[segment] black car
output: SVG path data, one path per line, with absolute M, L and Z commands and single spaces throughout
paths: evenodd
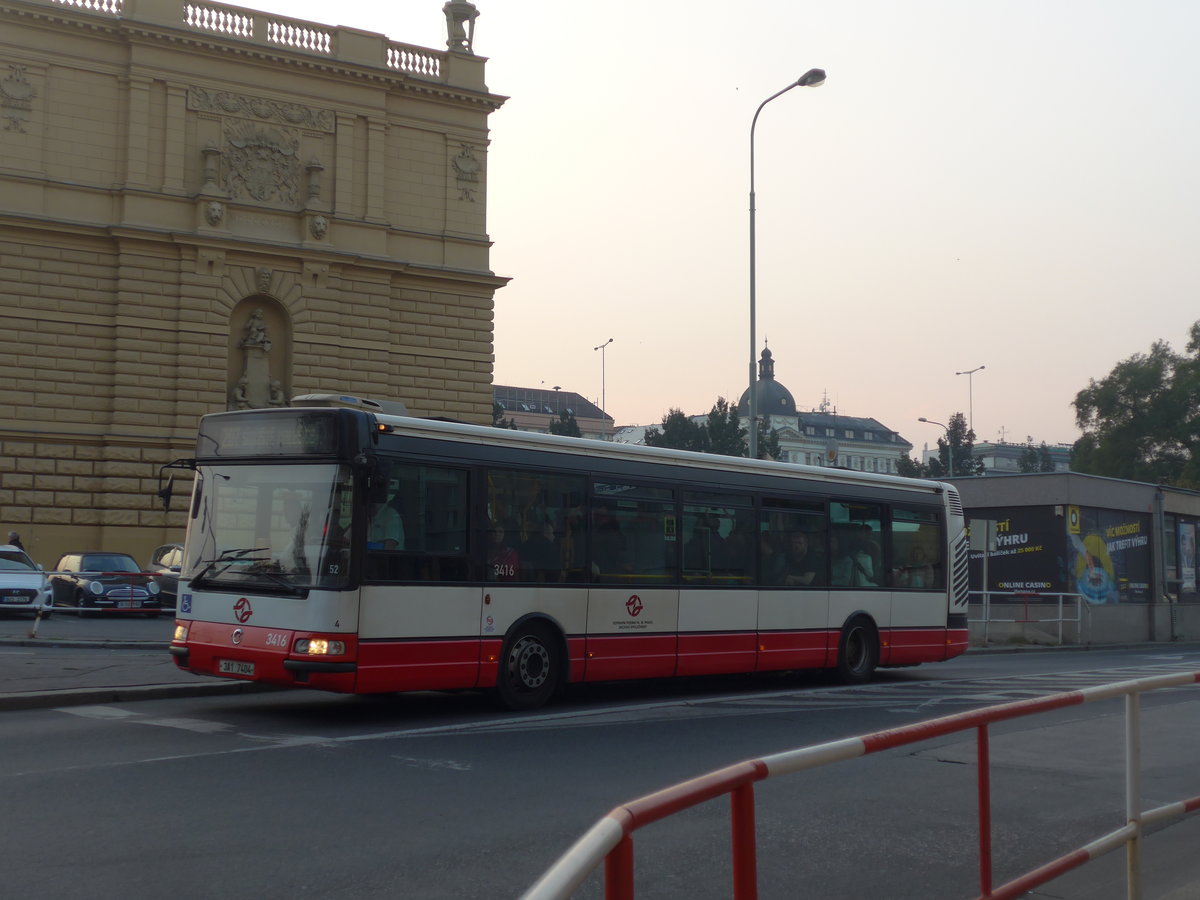
M 50 577 L 55 607 L 77 607 L 82 615 L 85 610 L 104 610 L 142 612 L 155 616 L 162 606 L 159 586 L 153 577 L 143 572 L 136 560 L 128 554 L 97 551 L 86 551 L 63 554 Z
M 182 563 L 183 547 L 182 543 L 170 543 L 156 547 L 145 570 L 153 573 L 160 588 L 160 599 L 162 608 L 167 609 L 175 608 L 177 604 L 178 578 Z

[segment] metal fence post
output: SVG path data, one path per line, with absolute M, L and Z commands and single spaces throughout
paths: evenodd
M 991 812 L 990 807 L 990 757 L 988 724 L 981 724 L 977 729 L 977 776 L 980 873 L 981 896 L 990 896 L 992 890 Z
M 633 846 L 631 837 L 626 833 L 605 858 L 605 900 L 630 900 L 634 897 Z
M 754 793 L 752 783 L 735 789 L 731 793 L 731 810 L 733 893 L 735 900 L 757 900 L 757 872 Z
M 1140 732 L 1140 695 L 1136 690 L 1126 695 L 1126 803 L 1127 823 L 1136 827 L 1126 846 L 1127 864 L 1127 900 L 1141 900 L 1142 893 L 1141 888 L 1141 755 Z

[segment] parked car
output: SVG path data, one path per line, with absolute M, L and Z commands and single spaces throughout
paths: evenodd
M 156 574 L 156 580 L 160 588 L 161 607 L 165 609 L 177 608 L 178 576 L 182 565 L 183 547 L 182 543 L 169 543 L 158 547 L 153 552 L 146 571 Z
M 11 610 L 42 611 L 43 616 L 51 615 L 52 597 L 50 587 L 42 568 L 33 561 L 23 549 L 12 545 L 0 545 L 0 610 Z
M 88 610 L 141 611 L 153 616 L 161 609 L 160 589 L 153 577 L 143 572 L 136 560 L 128 554 L 97 551 L 65 553 L 59 560 L 50 576 L 54 607 L 77 607 L 81 615 Z

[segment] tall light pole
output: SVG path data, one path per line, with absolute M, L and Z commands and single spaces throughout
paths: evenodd
M 944 429 L 946 433 L 946 439 L 948 452 L 949 472 L 948 477 L 953 477 L 954 473 L 953 456 L 953 449 L 949 427 L 945 424 L 928 419 L 924 417 L 919 417 L 918 422 L 938 425 Z
M 614 339 L 610 337 L 607 341 L 595 347 L 594 350 L 600 350 L 602 354 L 602 386 L 601 409 L 603 413 L 607 414 L 606 407 L 606 347 L 613 342 Z
M 968 426 L 969 430 L 973 432 L 973 374 L 986 368 L 984 364 L 970 370 L 955 372 L 956 376 L 961 375 L 967 375 L 969 384 L 969 403 Z
M 753 118 L 750 133 L 749 253 L 750 261 L 749 288 L 750 327 L 749 342 L 750 355 L 749 366 L 749 458 L 756 459 L 758 450 L 756 380 L 756 287 L 755 180 L 755 128 L 760 113 L 767 103 L 796 87 L 820 87 L 825 81 L 826 76 L 824 70 L 815 68 L 808 71 L 793 83 L 769 97 L 760 104 Z

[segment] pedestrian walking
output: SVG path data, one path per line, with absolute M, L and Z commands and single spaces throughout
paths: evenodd
M 20 537 L 18 533 L 14 531 L 9 531 L 8 536 L 7 543 L 24 551 L 24 547 L 20 540 Z

